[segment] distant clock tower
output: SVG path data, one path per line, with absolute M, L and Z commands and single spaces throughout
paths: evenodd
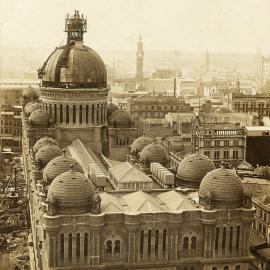
M 143 81 L 143 55 L 144 57 L 143 44 L 142 37 L 140 34 L 137 44 L 137 49 L 136 56 L 137 54 L 136 67 L 136 79 L 137 83 L 142 85 Z

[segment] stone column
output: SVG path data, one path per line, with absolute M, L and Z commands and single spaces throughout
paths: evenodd
M 89 124 L 92 125 L 92 104 L 89 104 L 88 107 L 88 126 Z
M 67 260 L 68 262 L 68 235 L 64 235 L 64 264 Z
M 144 231 L 144 236 L 143 251 L 143 260 L 146 261 L 148 260 L 148 231 L 146 231 L 148 230 Z
M 226 238 L 225 251 L 225 255 L 226 257 L 229 256 L 230 252 L 229 248 L 230 236 L 230 228 L 228 225 L 226 228 Z
M 65 104 L 63 105 L 62 106 L 63 116 L 63 120 L 62 125 L 66 126 L 66 104 Z
M 72 264 L 76 263 L 76 234 L 72 234 Z
M 223 253 L 222 246 L 223 231 L 223 227 L 219 227 L 219 231 L 218 246 L 218 255 L 219 257 L 222 256 L 222 251 Z
M 80 261 L 83 265 L 84 263 L 84 234 L 81 234 L 80 237 Z
M 60 124 L 60 106 L 61 105 L 57 104 L 57 124 Z
M 155 230 L 152 230 L 151 237 L 151 260 L 154 261 L 155 259 Z
M 54 251 L 55 247 L 54 240 L 55 239 L 49 238 L 48 245 L 48 263 L 50 267 L 53 267 L 54 265 L 54 255 L 55 249 Z
M 71 103 L 69 106 L 69 124 L 67 125 L 72 125 L 73 123 L 73 106 Z
M 159 236 L 158 251 L 158 260 L 163 260 L 163 249 L 162 251 L 163 243 L 163 230 L 160 230 L 159 232 Z
M 138 246 L 137 253 L 137 259 L 138 257 L 137 261 L 140 262 L 142 260 L 140 251 L 141 243 L 141 231 L 139 231 L 137 235 L 137 248 Z
M 209 229 L 207 225 L 206 225 L 204 229 L 205 231 L 204 236 L 205 234 L 204 245 L 204 258 L 208 258 L 209 246 L 209 242 L 208 244 L 209 238 Z
M 79 116 L 80 106 L 78 103 L 76 106 L 76 125 L 81 125 L 79 121 Z
M 128 243 L 128 262 L 130 263 L 134 263 L 135 261 L 135 232 L 129 232 Z

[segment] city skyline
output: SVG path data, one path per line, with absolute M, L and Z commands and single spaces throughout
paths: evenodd
M 133 0 L 125 1 L 121 0 L 99 1 L 93 0 L 89 1 L 81 0 L 75 2 L 59 0 L 55 2 L 49 1 L 44 2 L 28 0 L 22 2 L 14 0 L 7 2 L 0 0 L 2 15 L 0 19 L 1 26 L 0 39 L 0 47 L 5 48 L 13 46 L 28 47 L 51 47 L 55 44 L 65 44 L 66 40 L 64 31 L 63 19 L 66 13 L 72 13 L 76 8 L 88 18 L 88 32 L 85 36 L 85 43 L 91 47 L 101 50 L 114 50 L 118 49 L 135 50 L 138 36 L 142 33 L 145 50 L 164 50 L 207 51 L 215 53 L 249 53 L 270 54 L 270 38 L 268 25 L 270 24 L 270 1 L 266 0 L 258 1 L 247 0 L 227 1 L 216 1 L 212 0 L 200 1 L 195 0 L 189 1 L 184 0 L 178 1 L 173 0 L 167 1 L 152 1 Z M 55 18 L 50 21 L 50 17 Z

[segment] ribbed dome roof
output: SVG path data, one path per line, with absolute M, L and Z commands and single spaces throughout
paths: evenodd
M 86 213 L 91 211 L 91 200 L 94 194 L 94 189 L 92 185 L 88 179 L 82 174 L 73 170 L 68 171 L 59 175 L 54 179 L 49 187 L 48 194 L 48 201 L 57 204 L 57 208 L 58 214 L 81 214 Z
M 57 141 L 54 139 L 50 137 L 46 136 L 44 137 L 39 139 L 35 144 L 33 148 L 34 153 L 35 153 L 43 146 L 51 143 L 52 144 L 58 145 Z
M 243 185 L 240 179 L 234 171 L 228 169 L 222 168 L 217 169 L 213 170 L 206 174 L 202 181 L 200 185 L 199 192 L 199 198 L 202 205 L 206 205 L 207 197 L 211 202 L 214 208 L 237 208 L 242 207 L 243 203 L 243 196 L 244 194 Z
M 131 153 L 137 153 L 141 152 L 144 147 L 152 143 L 153 141 L 152 139 L 146 136 L 142 136 L 134 140 L 131 146 Z
M 34 125 L 48 125 L 50 123 L 51 119 L 50 114 L 45 110 L 41 109 L 37 109 L 30 114 L 29 118 L 29 122 Z
M 62 155 L 62 151 L 61 150 L 57 145 L 51 143 L 43 146 L 37 151 L 35 158 L 36 162 L 41 163 L 43 168 L 47 165 L 49 161 L 58 156 Z
M 24 109 L 26 114 L 29 115 L 33 112 L 38 109 L 42 109 L 42 104 L 39 102 L 29 102 L 31 103 L 26 103 L 28 104 L 24 107 L 26 108 Z
M 115 127 L 130 127 L 131 122 L 131 118 L 128 112 L 124 110 L 120 109 L 119 109 L 115 111 L 111 114 L 110 120 L 111 124 Z
M 197 153 L 193 154 L 191 154 L 187 156 L 183 159 L 179 165 L 177 172 L 177 177 L 182 181 L 188 185 L 193 185 L 198 187 L 200 184 L 204 176 L 210 171 L 214 170 L 216 168 L 215 167 L 212 161 L 207 157 L 201 154 Z
M 65 153 L 61 156 L 56 157 L 50 161 L 49 162 L 44 169 L 43 174 L 43 179 L 49 184 L 59 175 L 70 170 L 71 166 L 74 168 L 71 168 L 75 171 L 83 174 L 84 173 L 83 169 L 79 163 L 74 159 L 70 157 L 68 157 Z
M 44 64 L 41 72 L 42 76 L 42 82 L 43 86 L 62 87 L 66 87 L 66 83 L 71 85 L 68 87 L 86 88 L 92 88 L 107 87 L 107 77 L 106 68 L 101 58 L 95 51 L 79 42 L 72 42 L 58 48 L 52 53 Z
M 23 98 L 29 99 L 33 99 L 37 98 L 37 93 L 35 89 L 29 85 L 29 87 L 28 87 L 24 89 L 23 88 L 22 94 Z
M 156 162 L 163 163 L 163 164 L 167 162 L 167 155 L 165 151 L 161 146 L 156 143 L 152 143 L 144 147 L 140 154 L 140 161 L 143 162 L 150 162 L 148 163 Z
M 111 118 L 110 117 L 113 112 L 118 110 L 119 109 L 117 105 L 111 102 L 107 104 L 107 118 Z

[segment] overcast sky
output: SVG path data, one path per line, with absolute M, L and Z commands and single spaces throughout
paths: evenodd
M 170 50 L 203 51 L 207 49 L 211 52 L 248 52 L 264 54 L 270 53 L 270 0 L 42 0 L 0 0 L 0 8 L 1 12 L 0 21 L 0 46 L 5 47 L 11 45 L 19 46 L 44 47 L 54 48 L 67 38 L 63 31 L 64 27 L 64 18 L 66 13 L 72 13 L 76 9 L 88 16 L 88 31 L 85 35 L 85 43 L 92 48 L 100 50 L 109 49 L 124 49 L 135 50 L 137 38 L 140 32 L 143 36 L 145 49 Z

